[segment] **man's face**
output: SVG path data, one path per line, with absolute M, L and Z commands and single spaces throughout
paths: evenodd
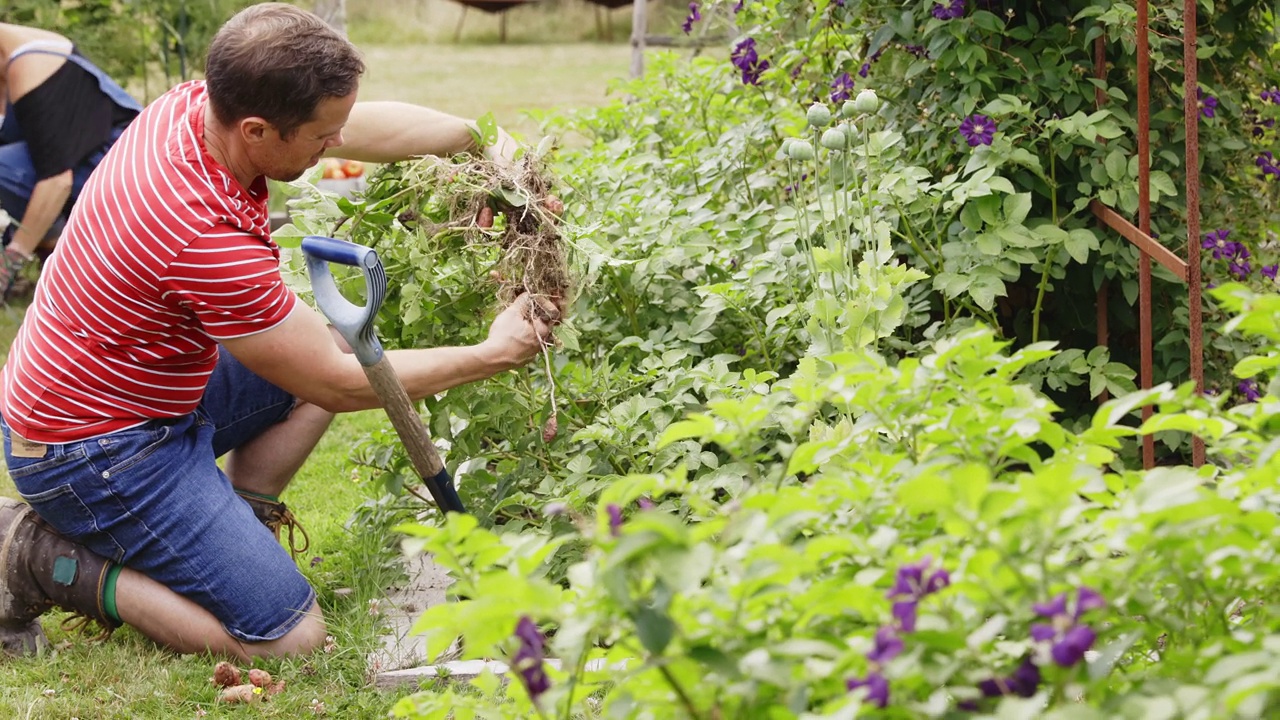
M 343 145 L 342 131 L 356 99 L 356 92 L 347 96 L 327 98 L 321 100 L 311 118 L 287 137 L 281 136 L 274 127 L 268 125 L 254 161 L 262 175 L 277 181 L 293 181 L 318 162 L 326 150 Z

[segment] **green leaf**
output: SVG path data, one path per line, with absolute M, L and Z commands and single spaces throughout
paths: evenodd
M 473 137 L 478 145 L 485 148 L 493 146 L 498 141 L 498 127 L 492 112 L 487 112 L 476 120 L 476 127 L 473 131 Z
M 675 624 L 667 614 L 648 606 L 642 606 L 633 612 L 633 618 L 637 631 L 637 635 L 643 646 L 651 655 L 661 655 L 674 636 L 675 630 Z

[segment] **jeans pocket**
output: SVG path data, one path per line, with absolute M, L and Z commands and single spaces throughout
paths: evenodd
M 152 422 L 138 428 L 120 431 L 97 439 L 98 444 L 106 458 L 109 466 L 106 471 L 107 476 L 126 470 L 150 457 L 170 438 L 173 426 L 166 424 L 159 424 Z
M 124 549 L 111 534 L 103 531 L 93 513 L 71 485 L 63 484 L 48 490 L 32 494 L 22 494 L 23 499 L 47 522 L 62 534 L 86 545 L 99 554 L 119 563 L 125 555 Z

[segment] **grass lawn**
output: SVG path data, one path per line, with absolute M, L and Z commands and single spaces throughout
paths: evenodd
M 60 615 L 46 615 L 43 621 L 53 646 L 39 658 L 0 658 L 0 718 L 70 718 L 317 717 L 358 718 L 385 717 L 398 696 L 409 691 L 383 692 L 370 687 L 365 658 L 378 639 L 378 619 L 369 613 L 369 603 L 396 579 L 397 570 L 387 549 L 394 540 L 386 531 L 347 526 L 356 508 L 376 494 L 376 490 L 351 481 L 347 454 L 365 433 L 383 423 L 380 411 L 341 416 L 285 496 L 311 535 L 311 548 L 299 562 L 318 591 L 335 642 L 329 650 L 306 658 L 258 663 L 287 685 L 283 693 L 251 709 L 215 704 L 216 690 L 210 682 L 215 661 L 204 656 L 178 656 L 158 648 L 128 627 L 101 643 L 59 629 Z M 536 142 L 536 123 L 521 115 L 523 110 L 580 107 L 602 102 L 611 79 L 626 76 L 630 52 L 626 43 L 547 45 L 512 42 L 505 45 L 369 44 L 353 17 L 352 37 L 365 51 L 370 69 L 360 95 L 366 99 L 392 99 L 422 103 L 471 118 L 491 110 L 503 126 Z M 23 318 L 21 307 L 0 308 L 0 359 Z M 0 494 L 14 495 L 6 474 L 0 473 Z M 479 26 L 492 19 L 478 14 L 467 21 Z

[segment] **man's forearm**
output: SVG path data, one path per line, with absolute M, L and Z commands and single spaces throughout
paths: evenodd
M 384 102 L 358 102 L 353 108 L 343 133 L 344 144 L 329 151 L 329 155 L 375 163 L 394 162 L 424 155 L 444 156 L 475 149 L 474 123 L 469 120 L 422 106 L 390 101 Z M 500 130 L 494 151 L 509 159 L 515 153 L 516 143 L 506 132 Z
M 19 226 L 15 231 L 11 246 L 27 255 L 31 255 L 43 240 L 64 207 L 71 191 L 72 179 L 71 170 L 45 179 L 36 184 L 23 217 L 19 219 Z

